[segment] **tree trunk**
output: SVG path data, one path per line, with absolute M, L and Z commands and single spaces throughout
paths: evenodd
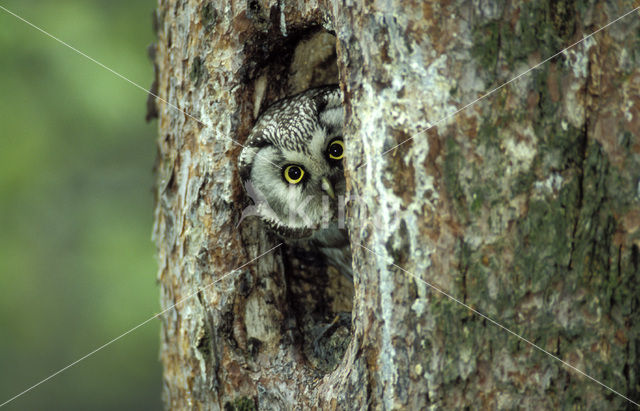
M 157 94 L 176 108 L 156 100 L 159 117 L 156 226 L 162 306 L 169 309 L 163 317 L 161 358 L 164 366 L 164 402 L 170 409 L 348 409 L 561 408 L 620 409 L 640 402 L 640 320 L 638 313 L 640 274 L 640 24 L 637 11 L 456 114 L 457 110 L 634 8 L 632 1 L 506 1 L 402 2 L 233 0 L 226 2 L 158 1 Z M 319 274 L 298 261 L 305 260 L 250 218 L 237 227 L 246 199 L 236 170 L 237 155 L 259 111 L 278 99 L 313 86 L 338 82 L 344 93 L 347 184 L 352 198 L 347 211 L 355 277 L 353 294 L 330 273 Z M 353 298 L 352 324 L 333 351 L 337 358 L 317 358 L 310 348 L 312 324 L 350 307 Z

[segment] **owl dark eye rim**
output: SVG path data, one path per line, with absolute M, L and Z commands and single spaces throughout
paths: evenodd
M 344 143 L 342 137 L 336 137 L 330 141 L 327 147 L 326 152 L 327 157 L 330 161 L 335 162 L 341 162 L 344 156 Z M 335 148 L 339 148 L 339 154 L 335 155 L 331 152 L 332 147 Z
M 288 164 L 283 167 L 283 180 L 288 183 L 293 185 L 298 184 L 303 181 L 306 177 L 306 173 L 303 167 L 299 165 L 295 164 Z

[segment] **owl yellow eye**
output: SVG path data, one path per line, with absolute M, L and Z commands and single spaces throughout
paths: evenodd
M 297 184 L 302 181 L 305 173 L 302 167 L 295 165 L 289 165 L 285 167 L 283 174 L 286 181 L 291 184 Z
M 342 140 L 338 139 L 336 139 L 330 143 L 327 149 L 327 153 L 330 159 L 335 160 L 341 160 L 344 156 L 344 144 Z

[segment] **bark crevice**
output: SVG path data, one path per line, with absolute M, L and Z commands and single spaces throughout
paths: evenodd
M 167 408 L 354 409 L 495 408 L 625 408 L 629 403 L 518 340 L 398 270 L 393 263 L 452 294 L 589 374 L 638 401 L 640 323 L 638 319 L 640 220 L 638 186 L 640 163 L 640 87 L 639 21 L 630 16 L 455 115 L 448 116 L 491 89 L 497 79 L 508 80 L 630 9 L 628 0 L 577 2 L 432 2 L 242 1 L 196 3 L 185 0 L 159 1 L 155 58 L 158 95 L 204 123 L 158 102 L 159 128 L 154 239 L 157 243 L 162 307 L 167 307 L 219 279 L 196 298 L 186 300 L 162 318 L 163 393 Z M 340 84 L 344 97 L 345 172 L 349 194 L 358 197 L 347 209 L 355 273 L 353 292 L 345 292 L 340 275 L 293 246 L 277 246 L 280 242 L 249 218 L 236 228 L 246 201 L 236 167 L 240 146 L 260 112 L 279 99 L 324 84 Z M 329 329 L 323 350 L 313 345 L 324 328 Z M 409 144 L 382 156 L 386 148 L 412 137 Z M 265 256 L 222 279 L 223 275 L 266 252 Z

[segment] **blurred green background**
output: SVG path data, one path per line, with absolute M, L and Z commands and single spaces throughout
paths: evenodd
M 156 123 L 145 123 L 146 94 L 0 9 L 0 404 L 158 312 L 155 248 L 150 239 L 153 207 L 152 190 Z M 159 320 L 155 320 L 5 406 L 2 410 L 161 409 L 161 368 L 158 360 Z M 154 72 L 145 50 L 154 39 L 151 20 L 155 0 L 67 0 L 47 1 L 1 0 L 0 4 L 146 88 L 150 87 Z

